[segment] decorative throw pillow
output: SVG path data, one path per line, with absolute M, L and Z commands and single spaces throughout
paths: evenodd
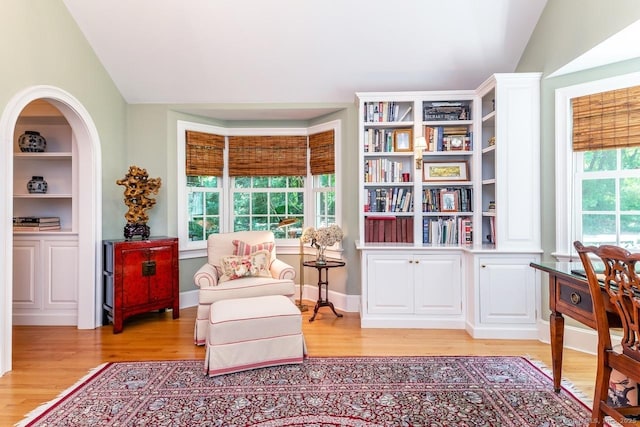
M 264 277 L 272 277 L 269 270 L 270 256 L 269 250 L 261 250 L 247 256 L 229 256 L 223 257 L 221 261 L 222 275 L 219 280 L 221 282 L 247 277 L 257 276 Z
M 252 254 L 258 251 L 265 250 L 271 254 L 274 246 L 274 242 L 266 242 L 254 245 L 244 242 L 240 240 L 233 240 L 234 250 L 233 255 L 243 256 L 247 256 Z

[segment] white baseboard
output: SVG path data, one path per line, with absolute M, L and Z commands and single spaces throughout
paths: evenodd
M 596 354 L 597 350 L 597 335 L 595 330 L 565 324 L 563 345 L 563 347 L 590 354 Z M 538 339 L 543 342 L 550 343 L 550 325 L 548 320 L 538 320 Z
M 348 295 L 329 290 L 329 301 L 333 303 L 336 309 L 345 312 L 359 312 L 360 308 L 360 295 Z M 193 290 L 180 292 L 180 308 L 186 308 L 193 307 L 198 305 L 198 290 Z M 308 301 L 308 305 L 313 306 L 313 302 L 318 299 L 318 287 L 315 285 L 305 285 L 303 289 L 303 300 Z M 297 285 L 296 290 L 295 298 L 299 299 L 299 287 Z

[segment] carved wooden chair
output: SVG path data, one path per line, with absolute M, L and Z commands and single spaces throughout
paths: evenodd
M 610 245 L 593 246 L 585 247 L 577 240 L 574 245 L 580 257 L 586 273 L 595 316 L 598 339 L 597 368 L 592 425 L 603 426 L 603 418 L 607 415 L 624 425 L 640 425 L 640 407 L 636 401 L 630 406 L 618 406 L 609 398 L 611 375 L 613 369 L 634 382 L 640 382 L 640 278 L 636 271 L 636 265 L 640 260 L 640 253 L 631 253 L 625 249 Z M 622 329 L 621 352 L 614 348 L 612 341 L 618 338 L 612 338 L 610 325 L 605 306 L 606 294 L 621 319 Z M 604 273 L 596 273 L 590 255 L 598 256 L 604 265 Z

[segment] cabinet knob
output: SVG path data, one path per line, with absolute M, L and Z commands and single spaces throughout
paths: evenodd
M 409 260 L 409 263 L 413 263 L 414 261 L 413 260 Z
M 486 268 L 486 266 L 487 265 L 483 264 L 482 263 L 481 268 Z
M 581 296 L 578 294 L 574 292 L 570 294 L 570 299 L 573 304 L 579 304 L 581 300 Z

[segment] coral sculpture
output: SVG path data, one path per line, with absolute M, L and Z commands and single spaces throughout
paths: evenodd
M 161 186 L 161 178 L 149 178 L 146 170 L 137 166 L 130 166 L 128 172 L 124 178 L 116 181 L 117 184 L 125 186 L 124 197 L 124 201 L 128 208 L 128 212 L 124 215 L 127 222 L 124 231 L 125 238 L 129 239 L 136 235 L 140 235 L 143 239 L 147 239 L 150 235 L 149 227 L 145 224 L 150 219 L 146 211 L 155 206 L 156 200 L 150 197 L 153 194 L 157 194 Z

